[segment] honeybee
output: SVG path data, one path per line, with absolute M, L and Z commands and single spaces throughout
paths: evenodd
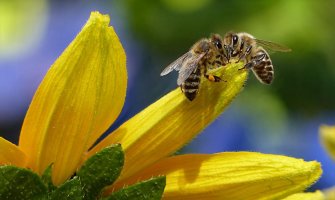
M 246 62 L 242 69 L 251 69 L 259 81 L 264 84 L 271 84 L 274 78 L 274 69 L 270 57 L 268 53 L 265 49 L 272 51 L 287 52 L 292 51 L 288 47 L 268 41 L 261 40 L 254 38 L 251 34 L 241 32 L 241 33 L 228 32 L 225 36 L 223 41 L 224 47 L 226 54 L 227 59 L 235 58 L 237 63 L 242 60 Z
M 160 75 L 163 76 L 169 73 L 174 70 L 179 71 L 177 82 L 185 96 L 191 101 L 195 98 L 199 90 L 200 83 L 201 79 L 201 75 L 203 75 L 209 80 L 213 82 L 220 82 L 221 78 L 216 76 L 207 74 L 208 68 L 212 67 L 216 68 L 225 65 L 228 61 L 224 53 L 222 38 L 217 34 L 213 34 L 210 39 L 205 38 L 200 40 L 193 45 L 188 52 L 183 55 L 169 65 L 162 71 Z

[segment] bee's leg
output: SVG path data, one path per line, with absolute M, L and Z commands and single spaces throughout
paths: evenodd
M 219 60 L 216 60 L 215 62 L 215 67 L 217 68 L 221 68 L 219 67 L 226 65 Z
M 231 52 L 230 48 L 227 46 L 225 47 L 224 56 L 226 60 L 226 63 L 229 64 L 230 64 Z
M 239 70 L 246 69 L 250 69 L 257 65 L 265 58 L 266 54 L 264 53 L 261 54 L 256 56 L 251 59 L 251 61 L 244 65 L 244 67 L 239 69 Z
M 215 66 L 215 68 L 219 68 L 220 66 L 224 66 L 225 65 L 223 61 L 223 56 L 220 54 L 219 54 L 215 56 L 215 60 L 213 61 Z
M 248 46 L 243 54 L 240 54 L 239 58 L 238 59 L 235 63 L 237 63 L 241 61 L 241 60 L 247 58 L 245 57 L 251 53 L 251 50 L 252 46 Z
M 184 91 L 182 87 L 182 85 L 180 85 L 180 90 L 181 88 L 182 93 L 184 93 Z
M 245 58 L 245 54 L 241 54 L 238 59 L 238 60 L 234 62 L 237 63 L 241 61 L 241 60 Z
M 245 53 L 241 53 L 236 62 L 235 60 L 235 63 L 237 63 L 241 61 L 241 60 L 245 58 Z
M 204 67 L 203 69 L 203 73 L 204 75 L 209 81 L 214 82 L 221 82 L 222 80 L 220 77 L 209 74 L 207 74 L 207 67 Z
M 239 51 L 238 50 L 238 54 L 236 54 L 236 55 L 240 54 L 239 55 L 238 59 L 235 63 L 241 62 L 240 61 L 245 55 L 243 52 L 242 54 L 244 46 L 244 41 L 242 40 Z
M 223 81 L 226 82 L 226 81 L 221 79 L 220 77 L 214 75 L 208 74 L 203 75 L 210 81 L 213 82 L 219 82 Z
M 222 62 L 225 66 L 227 64 L 231 62 L 228 60 L 230 59 L 229 57 L 229 53 L 226 47 L 225 50 L 221 52 L 222 57 L 221 55 Z

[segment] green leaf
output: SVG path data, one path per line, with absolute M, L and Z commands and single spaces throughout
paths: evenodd
M 8 166 L 0 166 L 0 199 L 3 200 L 32 200 L 30 199 L 38 200 L 47 198 L 47 189 L 38 175 L 31 171 L 27 169 L 6 165 Z
M 81 182 L 84 189 L 85 195 L 85 199 L 96 199 L 99 195 L 104 187 L 112 184 L 119 176 L 123 166 L 124 160 L 124 154 L 122 148 L 120 144 L 116 144 L 105 148 L 88 159 L 83 165 L 77 173 L 77 176 L 80 177 Z
M 160 200 L 162 197 L 166 183 L 166 179 L 165 175 L 160 177 L 156 177 L 146 181 L 140 182 L 131 186 L 122 189 L 114 193 L 110 196 L 104 199 L 105 200 Z
M 84 192 L 82 188 L 80 180 L 78 177 L 74 177 L 74 178 L 68 181 L 67 181 L 58 188 L 52 192 L 51 197 L 50 195 L 50 200 L 61 200 L 59 199 L 66 200 L 80 200 L 84 199 Z
M 57 188 L 54 184 L 53 186 L 52 177 L 52 168 L 53 164 L 50 164 L 45 170 L 41 177 L 41 178 L 43 182 L 47 187 L 48 192 L 50 192 L 56 189 Z

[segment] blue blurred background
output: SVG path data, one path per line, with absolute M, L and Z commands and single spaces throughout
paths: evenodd
M 213 153 L 223 151 L 254 151 L 266 153 L 282 154 L 310 160 L 316 160 L 322 163 L 324 171 L 322 178 L 312 189 L 321 189 L 335 185 L 335 165 L 320 144 L 318 134 L 319 124 L 335 124 L 335 55 L 335 23 L 335 0 L 315 1 L 311 0 L 275 1 L 262 0 L 258 1 L 184 0 L 141 0 L 108 1 L 14 0 L 0 2 L 0 136 L 17 143 L 21 125 L 34 92 L 49 67 L 57 58 L 80 30 L 88 18 L 91 11 L 97 10 L 110 15 L 111 21 L 123 44 L 127 54 L 127 63 L 129 79 L 126 103 L 121 115 L 111 129 L 112 130 L 157 99 L 176 87 L 177 73 L 168 78 L 159 76 L 162 69 L 189 49 L 194 42 L 203 37 L 207 37 L 212 33 L 224 33 L 231 30 L 249 32 L 258 38 L 277 42 L 288 46 L 294 50 L 290 53 L 276 53 L 271 55 L 275 68 L 276 78 L 271 86 L 262 85 L 251 75 L 244 90 L 221 116 L 193 141 L 180 151 L 180 153 Z

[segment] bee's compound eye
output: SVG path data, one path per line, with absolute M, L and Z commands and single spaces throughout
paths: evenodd
M 235 35 L 232 37 L 233 45 L 236 45 L 238 40 L 238 37 Z
M 222 49 L 222 45 L 221 42 L 217 41 L 216 40 L 215 44 L 218 49 Z

